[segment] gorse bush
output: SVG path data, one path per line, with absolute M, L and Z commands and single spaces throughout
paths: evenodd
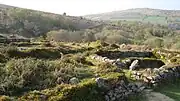
M 19 94 L 22 92 L 35 89 L 39 90 L 54 86 L 57 84 L 57 79 L 61 77 L 64 83 L 68 83 L 69 79 L 73 77 L 82 78 L 87 77 L 92 75 L 86 67 L 81 64 L 77 63 L 76 61 L 70 60 L 59 60 L 53 61 L 36 59 L 32 58 L 26 58 L 24 59 L 12 59 L 8 61 L 5 65 L 5 66 L 0 68 L 1 72 L 0 70 L 0 94 L 11 94 L 9 95 Z
M 11 45 L 7 46 L 2 48 L 0 48 L 0 52 L 6 56 L 7 57 L 15 57 L 13 56 L 19 54 L 18 50 L 16 46 L 9 46 Z
M 5 63 L 8 59 L 9 58 L 5 57 L 5 54 L 4 56 L 1 52 L 0 55 L 0 63 Z
M 104 97 L 102 93 L 102 92 L 106 90 L 99 88 L 94 79 L 88 79 L 88 80 L 81 82 L 77 85 L 59 85 L 54 88 L 50 89 L 48 89 L 41 91 L 34 91 L 30 92 L 23 96 L 18 99 L 18 100 L 23 101 L 35 100 L 40 101 L 72 101 L 104 101 Z
M 13 59 L 7 62 L 7 63 L 4 68 L 5 69 L 5 73 L 3 73 L 7 76 L 4 76 L 4 80 L 1 81 L 0 92 L 2 94 L 14 94 L 15 92 L 19 92 L 30 89 L 41 89 L 54 85 L 54 83 L 55 77 L 54 77 L 52 72 L 51 71 L 52 65 L 45 61 L 29 58 L 26 59 Z M 2 79 L 2 76 L 1 77 Z
M 8 96 L 0 96 L 0 101 L 12 101 L 12 99 Z
M 160 48 L 164 46 L 164 40 L 161 38 L 154 37 L 152 38 L 151 38 L 145 41 L 144 44 L 145 44 L 152 47 L 156 48 Z
M 60 61 L 56 60 L 57 61 L 53 61 L 54 65 L 55 73 L 57 77 L 61 77 L 63 80 L 63 81 L 67 83 L 70 78 L 75 77 L 82 79 L 83 78 L 92 76 L 92 73 L 87 66 L 86 66 L 80 62 L 77 62 L 82 60 L 78 60 L 78 61 L 74 59 L 72 58 L 74 57 L 66 57 L 64 58 Z
M 98 64 L 98 65 L 96 69 L 96 73 L 105 74 L 111 72 L 120 72 L 121 70 L 121 69 L 115 66 L 110 63 L 102 63 Z

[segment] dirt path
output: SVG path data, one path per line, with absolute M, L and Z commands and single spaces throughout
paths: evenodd
M 147 92 L 146 96 L 147 100 L 145 101 L 176 101 L 163 94 L 156 92 Z

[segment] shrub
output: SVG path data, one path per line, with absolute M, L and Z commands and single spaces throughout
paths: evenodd
M 122 69 L 118 68 L 115 66 L 109 63 L 101 63 L 97 66 L 96 71 L 98 73 L 100 73 L 105 74 L 109 72 L 120 72 L 121 70 Z
M 180 49 L 180 42 L 175 43 L 174 46 L 173 44 L 171 48 L 174 49 Z
M 94 79 L 89 79 L 77 85 L 61 85 L 56 87 L 52 89 L 47 89 L 41 92 L 37 91 L 31 92 L 20 98 L 18 99 L 23 101 L 26 100 L 34 100 L 41 101 L 42 99 L 42 95 L 47 97 L 47 100 L 50 101 L 104 101 L 104 97 L 102 91 L 103 93 L 104 89 L 99 88 L 96 83 Z
M 87 67 L 80 63 L 75 60 L 74 61 L 71 57 L 67 57 L 62 60 L 60 61 L 55 61 L 53 62 L 55 71 L 54 74 L 55 72 L 56 77 L 61 77 L 65 83 L 68 83 L 69 79 L 73 77 L 76 77 L 80 79 L 84 79 L 83 78 L 92 76 L 92 72 Z
M 133 42 L 127 38 L 120 35 L 110 35 L 112 36 L 108 36 L 106 39 L 107 42 L 112 43 L 116 43 L 123 44 L 126 43 L 124 44 L 129 44 Z
M 145 41 L 144 44 L 148 45 L 155 48 L 160 48 L 164 46 L 164 40 L 162 38 L 158 38 L 154 37 L 156 38 L 151 38 Z
M 62 78 L 63 82 L 66 83 L 73 77 L 77 77 L 77 78 L 81 79 L 92 76 L 92 72 L 87 67 L 80 63 L 75 60 L 71 59 L 71 57 L 67 57 L 67 58 L 61 60 L 57 60 L 53 61 L 36 59 L 32 58 L 16 59 L 12 59 L 7 62 L 4 67 L 1 67 L 0 70 L 1 75 L 0 80 L 0 94 L 6 94 L 15 95 L 25 91 L 36 89 L 38 90 L 50 87 L 55 86 L 59 77 Z
M 0 51 L 3 55 L 4 53 L 4 56 L 9 57 L 13 57 L 20 53 L 17 48 L 16 46 L 6 46 L 8 47 L 4 47 L 0 49 Z
M 88 52 L 88 51 L 81 54 L 77 54 L 72 56 L 72 59 L 79 63 L 86 65 L 94 65 L 92 63 L 86 60 L 86 56 L 90 53 Z
M 28 93 L 20 98 L 18 99 L 23 101 L 26 100 L 36 100 L 40 101 L 42 100 L 42 96 L 44 96 L 46 97 L 48 101 L 105 101 L 104 97 L 105 91 L 106 93 L 108 89 L 104 88 L 99 88 L 95 80 L 96 79 L 84 79 L 86 80 L 82 80 L 78 85 L 66 85 L 68 84 L 63 85 L 59 85 L 54 88 L 50 89 L 48 89 L 41 91 L 35 91 Z M 111 86 L 109 87 L 113 87 L 112 85 L 116 84 L 119 80 L 124 80 L 126 84 L 128 81 L 126 77 L 123 74 L 119 73 L 109 73 L 103 76 L 104 79 L 105 77 L 108 82 L 108 84 L 106 84 Z
M 0 96 L 0 101 L 12 101 L 9 96 Z
M 83 83 L 75 87 L 67 87 L 63 89 L 62 90 L 60 94 L 59 101 L 104 101 L 104 96 L 103 96 L 101 92 L 100 94 L 101 89 L 99 88 L 98 87 L 95 81 L 94 80 L 92 81 Z M 51 99 L 51 101 L 54 101 L 54 99 Z
M 7 61 L 8 59 L 8 58 L 1 54 L 0 55 L 0 63 L 3 63 Z
M 53 74 L 52 69 L 51 71 L 52 67 L 51 64 L 50 64 L 46 61 L 38 60 L 30 58 L 26 58 L 28 59 L 13 59 L 7 62 L 7 63 L 4 68 L 5 68 L 6 74 L 5 80 L 1 81 L 0 92 L 6 94 L 15 94 L 17 91 L 19 95 L 19 93 L 25 90 L 34 89 L 40 89 L 48 87 L 54 85 L 55 77 Z

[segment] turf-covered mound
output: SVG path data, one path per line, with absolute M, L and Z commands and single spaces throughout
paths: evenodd
M 8 57 L 11 58 L 24 58 L 29 57 L 41 59 L 43 58 L 44 59 L 54 59 L 61 58 L 61 51 L 57 50 L 59 49 L 47 48 L 37 48 L 27 49 L 29 48 L 25 49 L 21 49 L 16 47 L 7 47 L 9 48 L 5 49 L 2 51 L 0 51 Z

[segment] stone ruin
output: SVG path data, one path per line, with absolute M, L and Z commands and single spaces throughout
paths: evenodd
M 120 68 L 125 69 L 137 70 L 138 69 L 154 68 L 158 68 L 166 64 L 162 61 L 158 59 L 156 59 L 152 52 L 138 52 L 132 51 L 134 52 L 127 51 L 127 54 L 126 52 L 116 51 L 112 51 L 114 52 L 107 51 L 107 55 L 106 52 L 97 52 L 97 54 L 93 56 L 91 56 L 92 59 L 103 62 L 108 62 L 114 65 L 115 65 Z
M 131 70 L 131 74 L 130 76 L 136 80 L 141 82 L 142 85 L 130 84 L 125 84 L 122 80 L 117 82 L 114 87 L 110 90 L 109 90 L 105 96 L 106 101 L 125 101 L 126 97 L 130 94 L 135 94 L 142 91 L 143 90 L 147 87 L 155 87 L 160 85 L 166 82 L 173 82 L 179 78 L 180 78 L 180 65 L 167 65 L 162 61 L 158 59 L 154 56 L 152 52 L 139 52 L 131 51 L 133 52 L 127 51 L 128 52 L 114 51 L 108 51 L 106 52 L 96 52 L 98 53 L 90 58 L 103 62 L 108 62 L 122 69 L 129 69 L 130 72 Z M 97 82 L 99 86 L 98 80 L 99 82 L 99 80 L 103 81 L 103 79 L 97 79 Z

